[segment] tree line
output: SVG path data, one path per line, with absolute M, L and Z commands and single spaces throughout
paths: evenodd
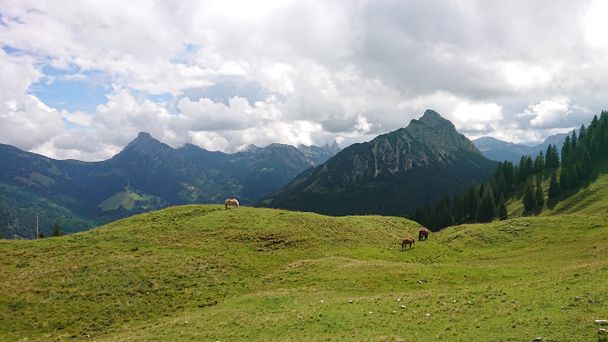
M 488 182 L 474 184 L 452 197 L 446 196 L 435 204 L 418 208 L 415 212 L 413 219 L 430 229 L 437 230 L 456 224 L 478 222 L 489 222 L 495 219 L 507 219 L 507 200 L 521 197 L 524 209 L 524 214 L 528 215 L 541 211 L 548 200 L 556 200 L 564 190 L 576 188 L 591 178 L 594 164 L 608 157 L 608 112 L 602 111 L 600 118 L 596 114 L 587 128 L 583 124 L 578 132 L 574 131 L 566 137 L 560 153 L 559 154 L 556 145 L 549 145 L 543 154 L 543 150 L 534 159 L 530 156 L 522 156 L 518 165 L 508 161 L 500 162 L 492 178 Z M 548 178 L 548 186 L 545 194 L 543 181 Z

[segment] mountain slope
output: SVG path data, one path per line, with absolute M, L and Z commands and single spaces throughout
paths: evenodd
M 341 151 L 325 163 L 301 174 L 284 188 L 260 202 L 262 206 L 318 212 L 328 214 L 366 214 L 371 213 L 397 215 L 411 214 L 418 205 L 432 202 L 443 196 L 459 191 L 472 182 L 484 180 L 494 171 L 496 164 L 482 156 L 472 143 L 456 131 L 453 125 L 434 111 L 429 110 L 418 120 L 412 120 L 409 126 L 377 137 L 370 142 L 355 144 Z
M 0 340 L 51 340 L 75 338 L 115 341 L 180 340 L 408 340 L 426 341 L 449 340 L 485 341 L 492 340 L 529 341 L 533 339 L 591 341 L 598 335 L 593 319 L 604 319 L 607 311 L 608 223 L 576 215 L 520 219 L 447 228 L 401 253 L 400 237 L 415 234 L 420 226 L 403 218 L 371 216 L 359 217 L 328 217 L 315 214 L 243 207 L 229 211 L 218 205 L 192 205 L 170 208 L 125 219 L 94 230 L 63 237 L 31 241 L 0 241 Z
M 175 150 L 142 132 L 119 153 L 109 160 L 89 163 L 72 160 L 55 160 L 6 145 L 0 145 L 0 183 L 7 186 L 2 194 L 3 201 L 0 205 L 12 214 L 0 216 L 0 227 L 11 227 L 10 231 L 30 237 L 33 212 L 38 211 L 42 220 L 42 230 L 46 235 L 56 220 L 67 231 L 83 230 L 93 225 L 138 213 L 161 208 L 171 204 L 200 203 L 218 203 L 229 197 L 235 197 L 245 204 L 254 202 L 285 185 L 299 173 L 317 164 L 294 146 L 276 144 L 232 154 L 208 151 L 193 145 L 186 145 Z M 316 160 L 322 160 L 331 150 L 317 148 Z M 55 216 L 51 207 L 61 208 L 65 215 Z M 26 202 L 13 199 L 23 198 L 23 192 L 28 194 Z M 326 151 L 322 157 L 320 150 Z

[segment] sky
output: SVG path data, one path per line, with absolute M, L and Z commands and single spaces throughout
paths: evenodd
M 0 142 L 58 159 L 103 160 L 117 153 L 142 130 L 175 148 L 189 142 L 207 149 L 235 152 L 251 144 L 262 146 L 275 142 L 299 145 L 338 143 L 342 147 L 403 127 L 432 108 L 454 123 L 459 131 L 472 139 L 486 135 L 512 142 L 531 143 L 587 123 L 608 104 L 608 2 L 559 0 L 433 1 L 422 0 L 394 1 L 373 0 L 241 1 L 224 0 L 162 1 L 44 1 L 6 0 L 0 1 Z

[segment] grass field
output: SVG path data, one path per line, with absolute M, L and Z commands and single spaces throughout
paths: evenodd
M 515 219 L 481 225 L 469 225 L 447 228 L 401 253 L 400 237 L 417 234 L 418 224 L 401 218 L 372 216 L 328 217 L 315 214 L 243 207 L 225 211 L 222 206 L 190 206 L 171 208 L 128 218 L 88 232 L 34 241 L 0 240 L 0 340 L 45 340 L 93 338 L 99 340 L 292 340 L 521 341 L 543 336 L 545 341 L 595 341 L 597 332 L 594 319 L 608 319 L 608 225 L 606 216 L 572 215 Z

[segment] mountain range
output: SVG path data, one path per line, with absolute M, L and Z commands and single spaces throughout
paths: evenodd
M 473 140 L 473 144 L 477 147 L 486 158 L 497 161 L 504 161 L 506 160 L 518 164 L 522 156 L 529 155 L 533 158 L 541 152 L 545 153 L 549 145 L 555 145 L 560 152 L 561 148 L 568 133 L 559 133 L 548 137 L 541 144 L 533 145 L 526 145 L 507 142 L 491 137 L 483 137 Z
M 336 215 L 357 214 L 379 214 L 404 216 L 412 213 L 418 206 L 433 202 L 444 196 L 453 194 L 460 191 L 473 182 L 485 180 L 495 171 L 497 163 L 484 157 L 474 144 L 463 135 L 457 132 L 453 124 L 434 111 L 428 109 L 419 120 L 412 120 L 408 126 L 386 134 L 381 135 L 368 142 L 354 144 L 342 150 L 323 164 L 303 172 L 284 188 L 262 200 L 259 204 L 263 206 Z
M 37 219 L 43 234 L 48 234 L 55 222 L 59 222 L 66 232 L 78 231 L 123 217 L 172 205 L 192 203 L 221 203 L 228 197 L 238 198 L 241 203 L 338 215 L 351 214 L 384 214 L 404 216 L 412 214 L 414 209 L 460 191 L 472 183 L 489 179 L 497 163 L 488 159 L 519 161 L 520 155 L 537 153 L 553 142 L 560 147 L 566 134 L 549 137 L 543 144 L 532 147 L 508 143 L 492 138 L 482 138 L 472 142 L 456 131 L 453 124 L 434 111 L 428 109 L 420 119 L 411 121 L 407 127 L 379 136 L 368 142 L 354 144 L 341 151 L 337 145 L 295 147 L 282 144 L 271 144 L 263 148 L 251 145 L 241 152 L 229 154 L 217 151 L 209 151 L 191 144 L 175 149 L 142 132 L 119 153 L 110 159 L 97 162 L 86 162 L 74 160 L 55 160 L 8 145 L 0 145 L 0 235 L 33 237 Z
M 251 204 L 286 184 L 302 171 L 323 162 L 339 150 L 337 145 L 295 147 L 282 144 L 272 144 L 263 148 L 251 146 L 244 151 L 231 154 L 215 151 L 209 151 L 191 144 L 175 149 L 142 132 L 119 153 L 110 159 L 98 162 L 85 162 L 73 160 L 55 160 L 8 145 L 0 145 L 0 229 L 5 230 L 4 235 L 35 236 L 32 229 L 36 224 L 36 212 L 43 234 L 49 234 L 51 225 L 57 222 L 67 231 L 83 230 L 95 225 L 141 212 L 158 209 L 169 205 L 192 203 L 223 203 L 225 198 L 236 197 L 244 204 Z

